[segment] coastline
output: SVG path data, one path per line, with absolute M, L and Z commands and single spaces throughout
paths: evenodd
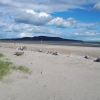
M 86 46 L 80 45 L 82 46 L 77 45 L 79 46 L 75 45 L 69 45 L 71 44 L 66 45 L 68 44 L 64 45 L 59 45 L 61 44 L 56 45 L 51 43 L 52 44 L 45 44 L 47 43 L 42 44 L 41 45 L 40 40 L 38 43 L 34 43 L 30 42 L 32 43 L 24 42 L 25 43 L 21 42 L 0 42 L 0 46 L 3 47 L 8 48 L 12 48 L 17 49 L 18 47 L 25 46 L 28 48 L 26 49 L 31 51 L 34 50 L 32 51 L 42 50 L 42 52 L 46 52 L 51 51 L 58 52 L 62 54 L 74 54 L 82 56 L 87 56 L 96 57 L 100 57 L 99 53 L 100 55 L 100 47 Z
M 79 42 L 69 41 L 42 41 L 44 40 L 40 41 L 42 40 L 39 41 L 35 40 L 37 41 L 32 40 L 34 41 L 30 40 L 31 41 L 27 40 L 0 40 L 0 43 L 17 43 L 30 44 L 38 44 L 51 45 L 65 46 L 76 46 L 89 47 L 100 47 L 100 42 L 89 42 L 83 41 Z

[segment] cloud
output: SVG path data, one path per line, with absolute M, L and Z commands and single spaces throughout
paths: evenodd
M 100 24 L 99 22 L 97 23 L 92 23 L 92 19 L 90 23 L 82 22 L 79 20 L 74 19 L 76 18 L 71 18 L 71 16 L 68 18 L 63 18 L 64 14 L 62 17 L 55 17 L 51 14 L 55 12 L 55 15 L 57 15 L 56 12 L 60 12 L 67 11 L 74 9 L 84 9 L 84 11 L 88 9 L 85 8 L 89 8 L 85 5 L 91 5 L 92 3 L 92 7 L 89 7 L 91 8 L 93 7 L 95 9 L 100 9 L 100 5 L 99 0 L 60 0 L 0 0 L 0 37 L 16 37 L 31 36 L 40 35 L 55 36 L 59 36 L 68 38 L 67 36 L 89 36 L 100 36 L 100 28 L 99 29 Z M 77 18 L 80 18 L 80 16 L 78 17 L 77 15 Z M 67 16 L 67 13 L 66 14 Z
M 57 27 L 62 28 L 73 27 L 73 26 L 76 22 L 73 18 L 69 18 L 65 20 L 65 19 L 58 17 L 53 19 L 47 24 L 52 25 L 53 25 Z
M 96 29 L 99 25 L 100 27 L 100 23 L 94 23 L 90 22 L 92 23 L 81 22 L 71 17 L 70 17 L 66 19 L 64 19 L 60 17 L 55 17 L 57 18 L 53 18 L 48 24 L 49 25 L 53 26 L 52 25 L 57 27 L 60 28 L 67 28 L 80 29 L 80 28 L 90 30 Z
M 82 9 L 86 8 L 82 6 L 85 5 L 90 5 L 88 4 L 92 5 L 91 4 L 95 5 L 95 8 L 99 8 L 98 7 L 100 8 L 100 6 L 97 6 L 100 4 L 98 4 L 100 1 L 98 0 L 80 0 L 82 1 L 78 0 L 0 0 L 0 5 L 2 6 L 11 7 L 19 9 L 32 9 L 36 11 L 52 12 L 57 12 L 64 11 L 72 9 Z
M 61 33 L 60 32 L 56 30 L 51 27 L 51 28 L 47 26 L 37 26 L 30 24 L 21 23 L 11 22 L 0 21 L 0 38 L 11 38 L 24 37 L 24 36 L 27 37 L 37 36 L 41 35 L 52 36 L 56 36 L 59 34 L 57 33 Z
M 15 21 L 19 23 L 23 23 L 32 24 L 37 26 L 44 25 L 51 20 L 51 15 L 48 14 L 44 12 L 39 12 L 39 13 L 34 11 L 30 9 L 28 9 L 24 11 L 19 14 L 15 19 Z
M 94 5 L 94 9 L 100 10 L 100 2 L 99 2 Z
M 100 34 L 100 33 L 99 33 L 95 31 L 91 31 L 85 30 L 81 32 L 76 31 L 78 32 L 73 33 L 74 35 L 81 36 L 95 36 L 99 34 Z
M 21 33 L 17 36 L 21 38 L 24 37 L 32 37 L 34 36 L 30 33 Z
M 69 36 L 74 36 L 72 35 L 79 36 L 93 36 L 93 35 L 95 36 L 99 34 L 100 34 L 100 30 L 98 30 L 98 29 L 100 25 L 100 23 L 89 23 L 81 22 L 75 19 L 70 17 L 66 19 L 64 19 L 60 17 L 55 17 L 54 19 L 51 15 L 52 19 L 48 22 L 48 21 L 44 24 L 37 24 L 39 25 L 32 23 L 30 25 L 29 21 L 28 23 L 26 22 L 22 23 L 24 22 L 8 21 L 1 19 L 0 22 L 0 30 L 2 34 L 2 36 L 6 34 L 7 34 L 6 37 L 13 37 L 30 36 L 40 35 L 57 36 L 61 36 L 65 35 L 66 37 Z M 36 15 L 37 14 L 40 16 L 45 16 L 47 17 L 50 16 L 46 13 L 40 12 L 39 13 L 35 12 L 32 10 L 26 10 L 24 11 L 28 13 L 26 14 L 32 14 L 32 16 Z M 0 35 L 1 37 L 1 33 Z
M 79 9 L 83 9 L 86 8 L 82 6 L 85 5 L 94 4 L 98 4 L 99 0 L 80 0 L 82 1 L 78 0 L 2 0 L 4 1 L 0 1 L 0 5 L 5 6 L 7 6 L 20 9 L 32 9 L 36 11 L 52 12 L 57 12 L 64 11 L 72 9 L 77 9 L 75 8 Z
M 37 12 L 31 9 L 24 9 L 26 10 L 22 10 L 18 15 L 17 13 L 17 18 L 16 16 L 14 20 L 16 20 L 14 21 L 18 23 L 31 24 L 37 26 L 47 25 L 52 26 L 52 25 L 58 27 L 58 28 L 62 28 L 75 27 L 73 26 L 77 24 L 75 19 L 70 17 L 66 19 L 64 19 L 61 17 L 54 17 L 49 14 L 45 12 Z

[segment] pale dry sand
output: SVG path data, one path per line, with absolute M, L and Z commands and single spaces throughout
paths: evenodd
M 18 72 L 14 72 L 6 77 L 5 78 L 1 83 L 0 81 L 0 100 L 100 100 L 100 63 L 94 62 L 93 61 L 96 57 L 100 57 L 100 48 L 88 47 L 83 47 L 65 46 L 45 45 L 26 44 L 10 43 L 0 43 L 0 53 L 2 53 L 11 61 L 15 64 L 18 65 L 23 65 L 29 68 L 33 72 L 30 75 L 24 74 Z M 22 56 L 16 56 L 15 57 L 14 52 L 18 51 L 17 48 L 21 46 L 26 46 L 27 48 L 28 49 L 24 50 L 24 55 Z M 60 53 L 56 56 L 51 54 L 47 54 L 48 50 L 50 52 L 56 52 Z M 90 59 L 85 59 L 84 57 L 85 55 L 90 56 Z M 41 49 L 42 52 L 37 52 Z

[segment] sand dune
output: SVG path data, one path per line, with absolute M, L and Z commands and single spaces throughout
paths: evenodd
M 6 77 L 5 78 L 4 80 L 0 82 L 0 100 L 99 100 L 100 98 L 100 63 L 92 61 L 96 58 L 100 56 L 100 48 L 88 47 L 83 47 L 65 46 L 45 45 L 28 44 L 10 43 L 0 43 L 0 53 L 2 53 L 12 62 L 17 65 L 22 65 L 28 67 L 32 72 L 33 73 L 29 75 L 18 73 L 19 72 L 14 72 Z M 21 56 L 17 56 L 13 54 L 17 51 L 19 51 L 17 47 L 22 47 L 20 46 L 25 46 L 26 48 L 23 55 Z M 58 55 L 52 55 L 53 52 L 58 52 Z M 90 57 L 89 59 L 85 59 L 84 56 L 86 55 Z

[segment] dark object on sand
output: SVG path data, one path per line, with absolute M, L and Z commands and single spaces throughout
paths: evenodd
M 52 55 L 58 55 L 58 52 L 53 52 Z
M 100 62 L 100 58 L 96 58 L 98 59 L 94 60 L 94 62 Z
M 25 53 L 23 52 L 15 52 L 14 55 L 19 56 L 21 56 Z
M 88 56 L 84 56 L 85 59 L 89 59 L 89 57 Z

